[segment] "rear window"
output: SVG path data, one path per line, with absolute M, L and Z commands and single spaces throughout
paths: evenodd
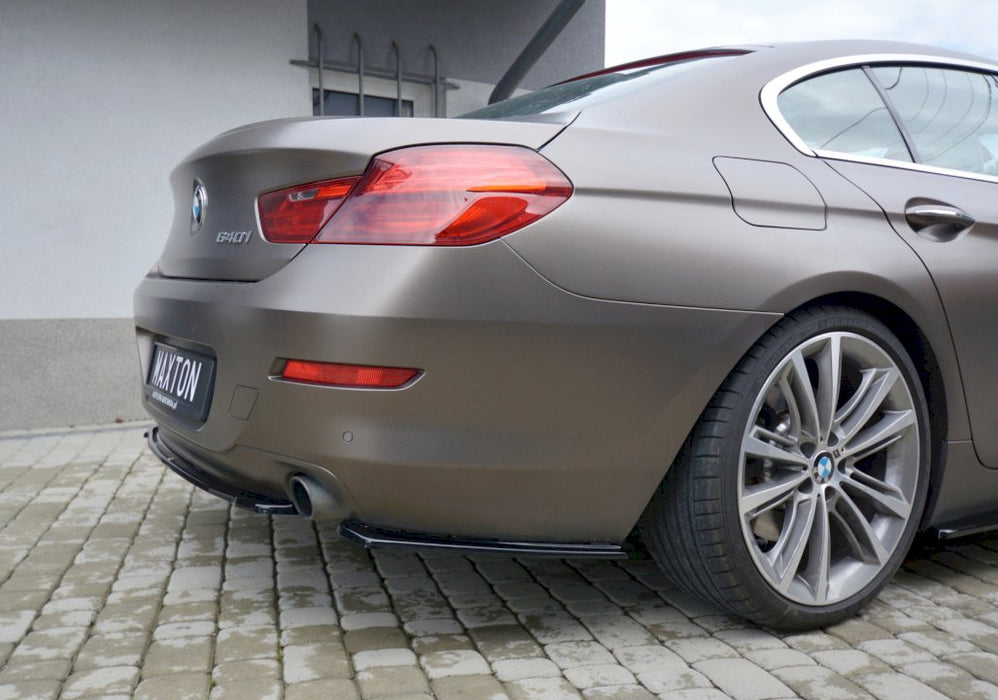
M 651 65 L 640 62 L 593 74 L 516 97 L 464 114 L 459 118 L 480 119 L 500 119 L 521 117 L 570 110 L 580 110 L 610 100 L 689 71 L 703 64 L 705 59 L 726 60 L 748 52 L 741 50 L 719 50 L 695 53 L 677 54 L 673 57 L 665 57 Z

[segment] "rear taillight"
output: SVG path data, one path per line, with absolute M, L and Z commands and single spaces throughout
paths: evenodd
M 407 383 L 419 374 L 419 369 L 344 364 L 298 360 L 288 360 L 281 374 L 282 379 L 307 383 L 334 386 L 362 388 L 397 388 Z
M 262 232 L 267 240 L 274 243 L 308 243 L 337 210 L 360 177 L 350 177 L 307 184 L 264 194 L 258 198 L 258 207 Z
M 380 244 L 461 246 L 484 243 L 522 228 L 551 212 L 571 196 L 573 188 L 566 176 L 543 156 L 525 147 L 489 145 L 433 145 L 400 149 L 375 156 L 360 180 L 334 208 L 314 239 L 316 243 Z M 263 215 L 265 198 L 309 189 L 305 186 L 262 196 L 259 200 L 264 236 L 274 242 L 284 242 L 270 235 Z M 296 209 L 297 201 L 288 200 L 287 209 Z M 297 238 L 286 242 L 303 242 Z

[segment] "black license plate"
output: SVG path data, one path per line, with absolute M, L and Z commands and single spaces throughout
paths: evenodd
M 214 358 L 156 342 L 146 386 L 146 394 L 150 401 L 170 412 L 195 421 L 203 421 L 208 413 L 215 366 Z

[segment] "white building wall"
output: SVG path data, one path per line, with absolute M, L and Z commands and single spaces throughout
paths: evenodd
M 0 190 L 4 204 L 0 266 L 0 319 L 130 317 L 132 288 L 157 259 L 173 216 L 167 177 L 176 163 L 202 142 L 224 130 L 252 121 L 312 113 L 306 71 L 289 65 L 289 59 L 307 56 L 306 0 L 86 0 L 0 0 Z

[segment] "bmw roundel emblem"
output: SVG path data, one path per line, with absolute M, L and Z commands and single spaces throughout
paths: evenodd
M 203 184 L 199 182 L 195 182 L 191 205 L 191 231 L 192 235 L 197 233 L 201 228 L 205 215 L 207 203 L 207 196 L 206 189 Z
M 824 455 L 817 461 L 817 471 L 819 479 L 826 480 L 831 476 L 833 470 L 832 459 L 826 455 Z

